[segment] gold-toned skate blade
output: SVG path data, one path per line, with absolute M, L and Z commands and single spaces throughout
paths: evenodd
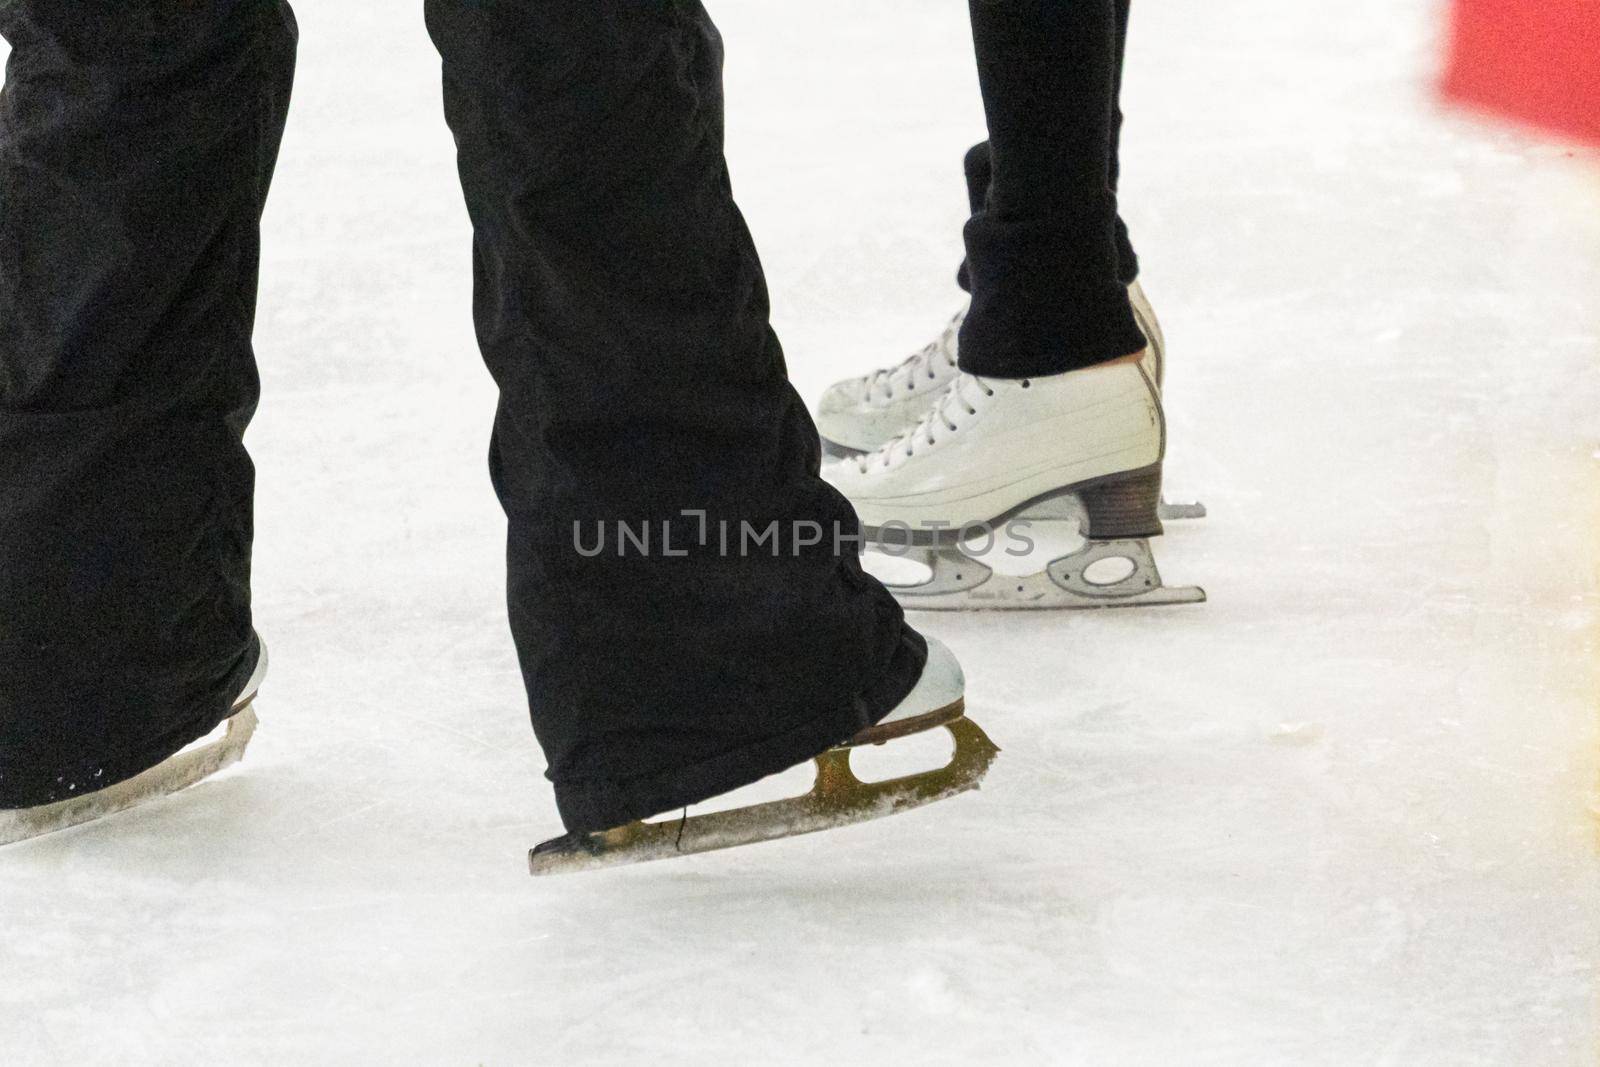
M 0 812 L 0 847 L 36 838 L 113 815 L 158 798 L 180 792 L 240 761 L 259 723 L 252 706 L 247 701 L 230 717 L 223 736 L 215 741 L 178 754 L 143 773 L 102 790 L 34 808 Z
M 1014 610 L 1080 610 L 1203 603 L 1208 597 L 1200 587 L 1173 587 L 1164 585 L 1146 539 L 1088 541 L 1081 550 L 1052 562 L 1043 572 L 1018 577 L 999 573 L 952 545 L 909 548 L 906 557 L 929 568 L 929 578 L 917 584 L 889 584 L 885 585 L 906 610 L 951 611 Z M 1113 581 L 1096 581 L 1090 576 L 1093 565 L 1107 559 L 1122 559 L 1132 566 L 1125 575 Z
M 823 831 L 894 815 L 978 789 L 1000 750 L 971 719 L 959 717 L 942 724 L 952 737 L 955 746 L 950 762 L 943 768 L 880 782 L 864 783 L 852 773 L 848 747 L 832 749 L 816 758 L 817 776 L 813 790 L 804 796 L 659 823 L 637 822 L 598 834 L 570 835 L 544 844 L 529 852 L 530 872 L 537 877 L 572 874 L 679 857 Z

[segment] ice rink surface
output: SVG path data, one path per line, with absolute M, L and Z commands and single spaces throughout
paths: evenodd
M 483 467 L 494 396 L 469 325 L 469 238 L 419 3 L 304 3 L 301 80 L 267 225 L 259 345 L 266 394 L 250 441 L 260 466 L 258 615 L 274 654 L 257 743 L 243 766 L 173 801 L 0 854 L 0 1060 L 6 1064 L 1149 1063 L 1593 1064 L 1600 1053 L 1600 809 L 1595 661 L 1600 438 L 1600 162 L 1441 112 L 1429 97 L 1439 12 L 1414 0 L 1140 0 L 1128 69 L 1124 203 L 1171 346 L 1169 494 L 1210 504 L 1211 519 L 1174 526 L 1156 550 L 1169 581 L 1204 583 L 1213 599 L 1201 608 L 1024 617 L 920 615 L 967 663 L 970 712 L 1006 750 L 983 792 L 898 819 L 820 836 L 572 880 L 531 881 L 524 850 L 558 829 L 502 614 L 502 523 Z M 953 0 L 724 0 L 734 183 L 769 268 L 776 320 L 802 393 L 911 352 L 954 311 L 963 204 L 959 158 L 982 131 L 964 4 Z

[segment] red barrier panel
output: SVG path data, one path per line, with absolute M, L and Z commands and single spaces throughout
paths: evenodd
M 1448 99 L 1550 131 L 1600 145 L 1600 0 L 1456 0 L 1444 92 Z

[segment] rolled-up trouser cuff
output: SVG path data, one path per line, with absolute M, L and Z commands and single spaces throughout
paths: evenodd
M 1083 240 L 1080 229 L 1069 222 L 997 219 L 981 213 L 967 227 L 968 266 L 974 299 L 959 336 L 960 369 L 979 376 L 1017 378 L 1064 373 L 1138 352 L 1147 344 L 1136 323 L 1126 285 L 1118 279 L 1114 264 L 1083 264 L 1077 244 Z
M 976 217 L 987 210 L 993 167 L 990 145 L 986 140 L 972 147 L 964 157 L 963 166 L 971 215 Z M 1116 260 L 1116 276 L 1123 285 L 1130 286 L 1137 280 L 1140 270 L 1139 261 L 1127 226 L 1119 213 L 1114 220 Z M 957 272 L 957 282 L 960 288 L 969 294 L 973 292 L 969 263 L 964 257 Z M 1079 270 L 1089 269 L 1084 250 L 1080 249 L 1075 252 Z M 1115 193 L 1115 180 L 1111 189 Z

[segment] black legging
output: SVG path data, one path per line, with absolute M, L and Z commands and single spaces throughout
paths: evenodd
M 509 609 L 536 728 L 568 829 L 596 830 L 707 798 L 804 760 L 882 717 L 916 682 L 927 652 L 885 590 L 862 572 L 853 544 L 833 537 L 857 528 L 848 503 L 820 479 L 817 432 L 786 377 L 759 262 L 731 194 L 722 152 L 721 42 L 698 0 L 427 0 L 427 23 L 443 57 L 445 101 L 473 225 L 477 333 L 502 395 L 491 449 L 492 480 L 509 517 Z M 105 786 L 147 767 L 212 729 L 254 664 L 249 591 L 253 469 L 241 439 L 259 395 L 252 341 L 259 220 L 288 103 L 296 31 L 281 0 L 12 0 L 0 4 L 0 30 L 14 46 L 0 108 L 0 808 L 29 806 Z M 651 530 L 652 552 L 587 556 L 574 545 L 574 523 L 592 546 L 597 523 Z M 779 539 L 724 553 L 719 530 L 742 521 Z
M 959 280 L 974 298 L 960 337 L 960 366 L 971 373 L 1007 379 L 1052 374 L 1088 366 L 1141 350 L 1146 342 L 1136 327 L 1125 286 L 1136 278 L 1139 266 L 1117 207 L 1118 153 L 1122 116 L 1119 101 L 1130 0 L 970 0 L 971 17 L 990 139 L 967 154 L 966 173 L 973 214 L 966 228 L 967 259 Z

